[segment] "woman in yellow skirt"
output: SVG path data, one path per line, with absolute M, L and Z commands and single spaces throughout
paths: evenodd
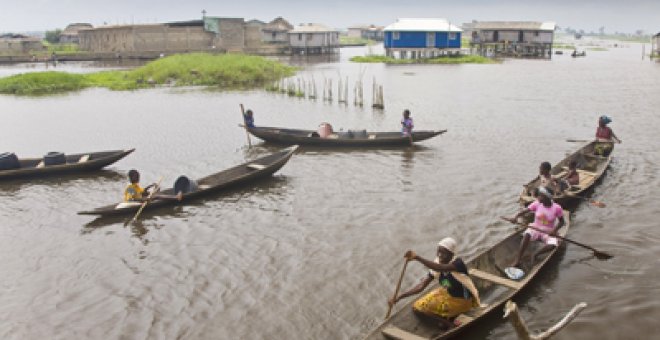
M 480 305 L 478 292 L 468 274 L 467 267 L 461 258 L 455 256 L 456 248 L 456 241 L 452 238 L 446 238 L 438 243 L 437 256 L 434 262 L 421 257 L 411 250 L 406 252 L 405 257 L 408 261 L 418 261 L 429 269 L 428 273 L 419 284 L 398 296 L 389 300 L 389 304 L 393 305 L 401 299 L 421 293 L 433 280 L 437 279 L 440 286 L 421 297 L 413 305 L 413 310 L 419 316 L 439 322 L 440 328 L 449 329 L 454 327 L 453 319 L 460 314 L 468 311 L 472 308 Z

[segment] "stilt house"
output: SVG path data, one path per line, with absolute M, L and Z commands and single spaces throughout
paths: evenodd
M 445 54 L 456 54 L 460 53 L 461 43 L 461 36 L 462 30 L 457 26 L 453 25 L 445 19 L 422 18 L 402 18 L 384 28 L 384 45 L 387 56 L 402 58 L 410 58 L 414 59 L 423 58 L 430 58 Z

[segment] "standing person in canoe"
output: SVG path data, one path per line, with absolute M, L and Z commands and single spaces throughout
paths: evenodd
M 552 236 L 557 234 L 558 230 L 565 225 L 562 206 L 552 201 L 553 193 L 551 189 L 542 186 L 535 190 L 535 196 L 538 198 L 526 208 L 523 209 L 512 218 L 507 219 L 513 223 L 516 223 L 517 219 L 529 211 L 534 212 L 534 222 L 530 225 L 546 232 L 539 231 L 529 228 L 524 232 L 520 247 L 515 259 L 510 267 L 520 268 L 521 259 L 531 240 L 535 241 L 537 240 L 545 243 L 545 246 L 538 250 L 531 259 L 535 260 L 541 255 L 553 249 L 559 245 L 559 239 Z
M 243 119 L 244 117 L 245 126 L 246 124 L 247 128 L 253 128 L 255 127 L 254 122 L 253 111 L 250 109 L 248 109 L 245 113 Z
M 610 143 L 614 142 L 621 143 L 621 141 L 614 133 L 611 128 L 607 126 L 612 120 L 607 116 L 604 115 L 599 118 L 595 137 L 598 142 L 594 147 L 595 154 L 604 156 L 608 156 L 614 146 Z
M 142 203 L 147 201 L 150 194 L 149 191 L 152 187 L 154 190 L 158 190 L 158 188 L 153 188 L 157 185 L 151 184 L 144 188 L 141 187 L 139 183 L 140 179 L 140 175 L 138 171 L 134 169 L 132 169 L 128 172 L 128 176 L 130 183 L 124 191 L 124 202 L 138 202 Z M 166 199 L 182 201 L 182 194 L 180 191 L 176 196 L 160 194 L 156 194 L 152 195 L 152 199 Z
M 428 273 L 419 284 L 398 296 L 392 298 L 387 302 L 392 306 L 402 299 L 422 292 L 433 280 L 438 279 L 440 287 L 433 290 L 417 300 L 413 305 L 413 312 L 422 318 L 439 323 L 440 328 L 447 330 L 456 326 L 453 322 L 454 318 L 460 314 L 468 311 L 472 308 L 480 305 L 479 294 L 468 274 L 468 270 L 462 259 L 456 256 L 457 243 L 454 239 L 448 237 L 438 242 L 436 261 L 429 260 L 417 255 L 413 250 L 408 250 L 405 254 L 406 261 L 418 261 L 429 269 Z
M 402 134 L 405 136 L 411 136 L 412 134 L 412 130 L 414 127 L 413 123 L 413 119 L 410 117 L 411 113 L 407 108 L 403 113 L 403 118 L 401 122 L 402 128 Z

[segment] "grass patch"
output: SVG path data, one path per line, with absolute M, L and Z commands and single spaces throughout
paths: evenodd
M 552 49 L 575 49 L 575 45 L 574 44 L 558 43 L 553 43 L 552 47 L 554 48 Z
M 497 62 L 492 59 L 476 55 L 469 55 L 445 56 L 427 59 L 397 59 L 390 57 L 379 55 L 370 55 L 368 56 L 357 56 L 350 58 L 350 61 L 362 63 L 375 63 L 398 64 L 461 64 L 466 63 L 487 64 Z
M 88 74 L 73 74 L 62 72 L 40 72 L 21 74 L 0 79 L 0 93 L 24 95 L 35 95 L 73 91 L 89 87 L 104 87 L 114 90 L 130 90 L 166 84 L 178 86 L 218 86 L 222 88 L 254 88 L 294 74 L 296 68 L 261 57 L 236 54 L 213 55 L 202 53 L 175 55 L 153 61 L 137 69 L 126 71 L 106 71 Z
M 352 37 L 340 35 L 339 38 L 340 45 L 372 45 L 376 44 L 376 41 L 359 37 Z
M 80 90 L 87 87 L 84 74 L 72 74 L 61 72 L 53 72 L 42 72 L 22 74 L 12 76 L 0 79 L 0 93 L 23 95 L 40 95 L 52 93 L 57 93 Z

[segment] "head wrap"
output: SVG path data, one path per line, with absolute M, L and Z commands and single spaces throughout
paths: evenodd
M 604 124 L 608 124 L 613 121 L 612 120 L 611 118 L 605 115 L 601 115 L 603 116 L 600 116 L 599 120 Z
M 450 237 L 447 237 L 443 239 L 438 243 L 438 246 L 442 247 L 454 254 L 456 253 L 457 243 L 454 239 Z

